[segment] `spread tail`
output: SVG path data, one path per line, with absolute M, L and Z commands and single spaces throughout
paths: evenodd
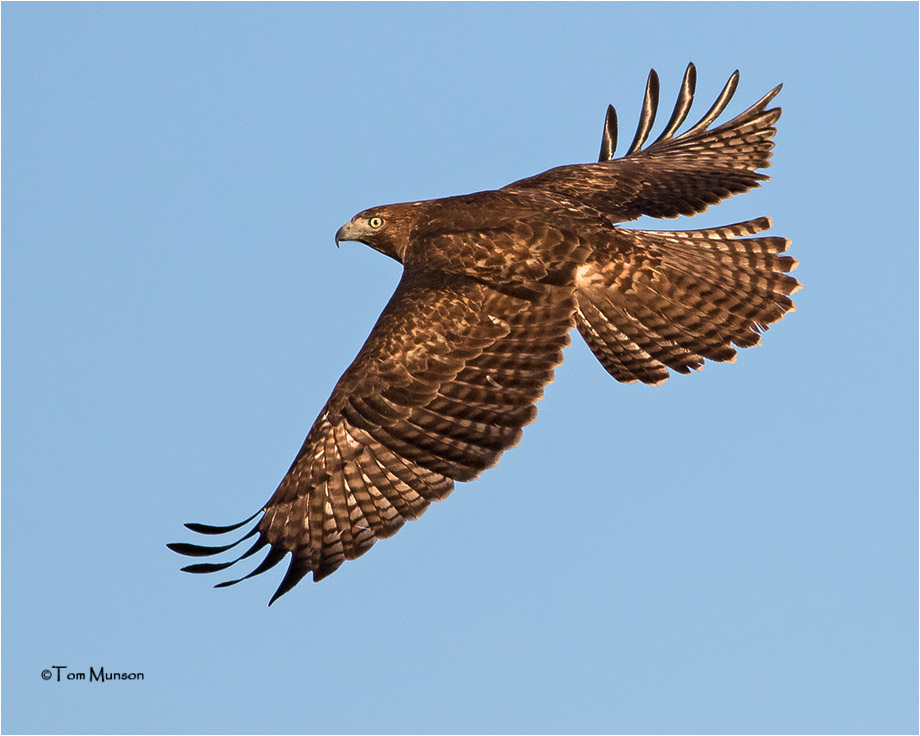
M 728 226 L 694 231 L 658 231 L 615 229 L 615 237 L 609 247 L 598 249 L 577 274 L 578 311 L 575 318 L 579 331 L 607 371 L 618 381 L 659 384 L 668 378 L 668 368 L 684 374 L 701 368 L 705 360 L 734 361 L 737 347 L 759 345 L 761 332 L 795 308 L 790 296 L 802 286 L 789 273 L 799 264 L 793 257 L 783 255 L 790 241 L 782 237 L 750 237 L 771 227 L 767 217 Z

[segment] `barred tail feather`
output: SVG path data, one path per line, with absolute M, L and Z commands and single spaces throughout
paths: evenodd
M 789 273 L 799 264 L 794 258 L 784 255 L 790 241 L 781 237 L 745 237 L 762 232 L 772 224 L 767 217 L 722 227 L 700 230 L 671 232 L 616 229 L 614 242 L 598 250 L 579 271 L 577 327 L 606 370 L 619 381 L 658 384 L 667 379 L 670 369 L 684 374 L 702 368 L 705 360 L 734 361 L 737 348 L 759 345 L 761 332 L 795 308 L 790 296 L 801 286 Z

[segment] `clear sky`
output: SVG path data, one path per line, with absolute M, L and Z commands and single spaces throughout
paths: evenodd
M 838 732 L 916 732 L 918 725 L 917 4 L 897 4 L 105 4 L 2 4 L 2 666 L 3 732 Z M 271 495 L 335 382 L 359 348 L 399 278 L 399 265 L 357 243 L 334 248 L 335 229 L 367 206 L 489 189 L 559 164 L 596 159 L 606 104 L 615 103 L 626 143 L 632 136 L 649 67 L 661 74 L 664 120 L 688 60 L 698 67 L 697 119 L 736 67 L 742 80 L 728 113 L 737 113 L 783 81 L 773 181 L 686 224 L 695 228 L 770 215 L 801 261 L 798 309 L 737 360 L 651 388 L 613 382 L 577 337 L 522 442 L 499 466 L 319 585 L 307 581 L 267 609 L 282 568 L 228 590 L 212 590 L 213 578 L 185 575 L 166 542 L 193 539 L 182 522 L 232 523 L 251 514 Z M 41 672 L 53 666 L 144 673 L 143 682 L 44 681 Z

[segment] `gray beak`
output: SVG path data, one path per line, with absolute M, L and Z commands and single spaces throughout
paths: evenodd
M 353 241 L 357 239 L 358 234 L 353 223 L 349 222 L 338 229 L 335 235 L 336 246 L 339 247 L 341 242 Z

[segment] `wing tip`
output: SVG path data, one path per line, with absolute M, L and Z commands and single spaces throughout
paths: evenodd
M 608 104 L 605 120 L 600 152 L 598 162 L 610 161 L 614 158 L 617 141 L 617 118 L 615 109 L 612 104 Z
M 219 535 L 231 532 L 236 530 L 255 519 L 257 515 L 265 510 L 261 509 L 248 518 L 240 522 L 231 525 L 221 526 L 211 525 L 193 522 L 184 524 L 185 527 L 194 532 L 207 535 Z

